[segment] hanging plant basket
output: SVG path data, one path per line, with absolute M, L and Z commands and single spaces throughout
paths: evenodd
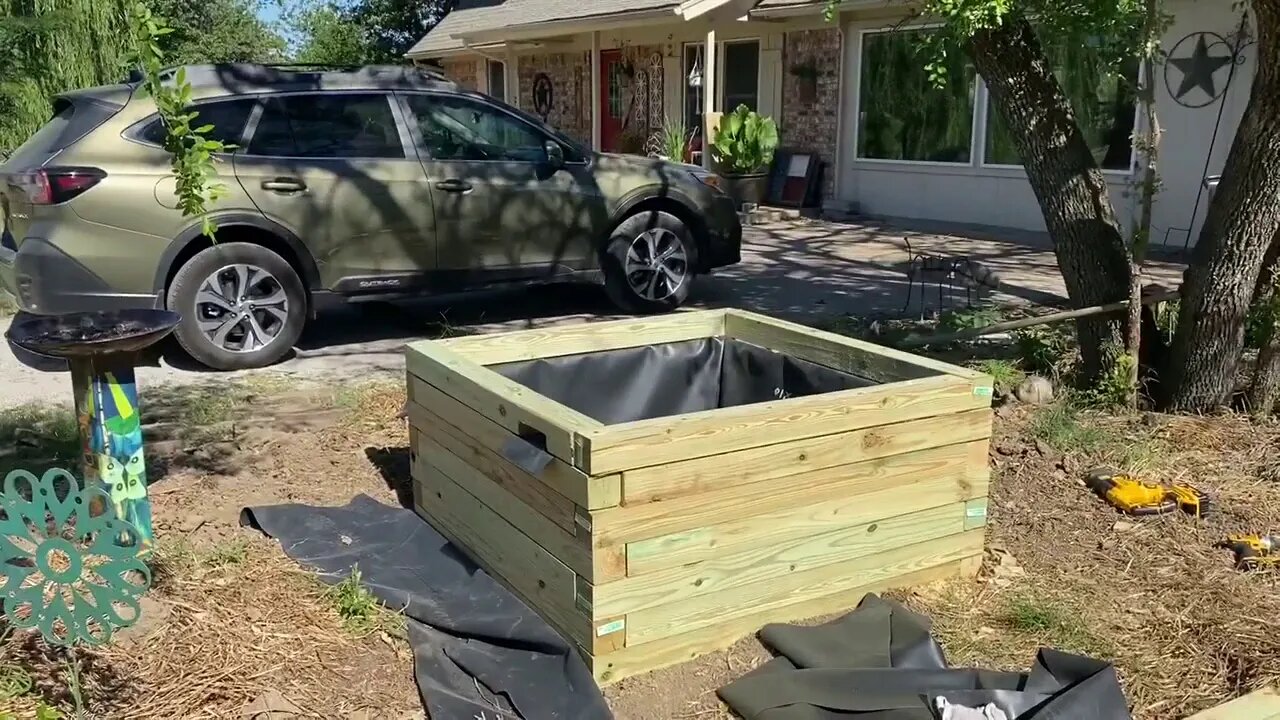
M 791 67 L 791 74 L 796 77 L 798 81 L 799 99 L 801 103 L 811 104 L 817 101 L 817 91 L 818 79 L 821 73 L 813 62 L 809 60 Z

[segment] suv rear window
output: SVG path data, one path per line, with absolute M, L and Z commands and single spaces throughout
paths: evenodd
M 337 93 L 296 95 L 271 98 L 266 104 L 248 147 L 249 155 L 309 158 L 406 158 L 405 153 L 387 95 L 380 93 Z
M 209 139 L 221 141 L 226 145 L 237 145 L 241 140 L 246 123 L 254 105 L 254 99 L 242 99 L 208 102 L 197 104 L 188 109 L 198 113 L 198 117 L 192 122 L 195 128 L 211 123 L 215 128 L 205 136 Z M 157 117 L 141 128 L 133 137 L 139 141 L 154 145 L 163 146 L 167 133 L 161 120 Z
M 79 140 L 118 112 L 121 107 L 83 99 L 55 98 L 52 104 L 53 117 L 24 143 L 16 149 L 5 163 L 13 169 L 27 169 L 41 166 L 55 154 Z

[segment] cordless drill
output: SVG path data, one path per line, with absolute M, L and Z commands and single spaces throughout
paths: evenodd
M 1271 567 L 1280 567 L 1280 535 L 1273 534 L 1269 535 L 1236 535 L 1230 536 L 1224 541 L 1218 543 L 1216 547 L 1221 547 L 1231 549 L 1235 555 L 1236 567 L 1241 570 L 1253 570 L 1264 566 Z

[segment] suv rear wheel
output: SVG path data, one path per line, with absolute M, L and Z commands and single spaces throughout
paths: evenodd
M 678 308 L 688 297 L 694 277 L 697 248 L 689 228 L 677 216 L 661 211 L 644 211 L 628 217 L 612 233 L 601 258 L 606 292 L 615 305 L 627 312 L 640 313 L 666 312 Z
M 168 290 L 167 305 L 183 317 L 174 334 L 182 348 L 196 360 L 214 369 L 225 370 L 262 367 L 280 360 L 292 349 L 301 333 L 307 317 L 306 291 L 296 271 L 281 256 L 262 246 L 246 243 L 221 243 L 201 251 L 180 268 Z

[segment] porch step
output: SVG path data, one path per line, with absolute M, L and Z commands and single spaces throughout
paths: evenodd
M 784 208 L 746 203 L 738 215 L 743 225 L 758 225 L 799 220 L 803 218 L 815 219 L 821 216 L 820 208 Z

